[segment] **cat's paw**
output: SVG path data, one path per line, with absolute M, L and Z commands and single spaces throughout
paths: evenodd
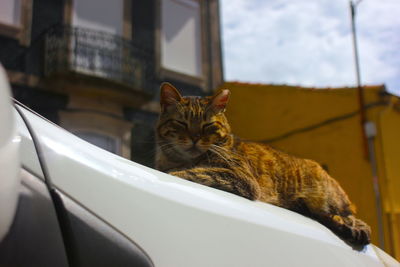
M 367 225 L 363 225 L 365 226 L 358 226 L 352 227 L 351 232 L 351 237 L 350 242 L 356 245 L 364 246 L 365 245 L 369 244 L 371 240 L 370 241 L 371 230 L 369 226 Z
M 344 237 L 348 242 L 354 245 L 359 246 L 364 246 L 370 243 L 371 229 L 366 223 L 359 219 L 352 217 L 354 216 L 350 216 L 346 218 L 345 217 L 342 225 L 342 229 Z

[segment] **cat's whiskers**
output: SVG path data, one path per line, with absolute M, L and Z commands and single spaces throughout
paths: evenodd
M 169 142 L 168 143 L 160 144 L 159 143 L 158 148 L 162 151 L 164 152 L 162 153 L 169 154 L 170 152 L 174 152 L 174 149 L 173 149 L 175 145 L 173 143 Z
M 172 147 L 175 145 L 172 143 L 168 143 L 159 145 L 157 146 L 162 149 L 165 148 Z
M 223 155 L 231 161 L 233 160 L 232 155 L 236 156 L 240 156 L 220 146 L 213 144 L 210 146 L 215 150 L 219 152 L 219 153 Z
M 232 156 L 234 156 L 236 160 L 243 161 L 241 160 L 246 160 L 247 162 L 247 158 L 243 157 L 244 156 L 234 151 L 232 150 L 234 149 L 228 149 L 228 148 L 217 145 L 215 146 L 219 147 L 217 148 L 222 150 L 233 158 Z
M 225 152 L 219 151 L 218 151 L 216 147 L 213 144 L 210 148 L 210 151 L 216 154 L 220 158 L 225 161 L 228 166 L 232 166 L 233 164 L 232 160 L 230 158 L 223 154 Z
M 224 153 L 227 153 L 229 155 L 234 155 L 241 159 L 242 157 L 241 155 L 234 152 L 233 151 L 226 148 L 218 145 L 212 144 L 212 146 L 216 148 L 224 151 Z

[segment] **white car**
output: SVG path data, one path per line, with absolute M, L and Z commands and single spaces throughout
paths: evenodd
M 0 266 L 136 266 L 183 267 L 236 266 L 240 267 L 273 266 L 352 266 L 400 266 L 398 262 L 374 245 L 368 245 L 361 251 L 355 250 L 318 222 L 288 210 L 257 201 L 251 201 L 229 193 L 200 185 L 151 169 L 108 152 L 86 142 L 18 104 L 12 103 L 4 71 L 0 71 Z

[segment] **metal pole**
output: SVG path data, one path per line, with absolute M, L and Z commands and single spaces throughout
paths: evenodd
M 351 20 L 352 32 L 353 43 L 354 57 L 356 74 L 357 90 L 358 102 L 359 106 L 360 118 L 361 133 L 363 145 L 364 156 L 367 160 L 369 155 L 368 146 L 368 142 L 364 128 L 366 121 L 365 107 L 364 100 L 364 94 L 363 89 L 361 83 L 360 71 L 359 60 L 357 40 L 356 33 L 355 18 L 355 14 L 356 10 L 353 1 L 350 1 Z
M 369 157 L 373 178 L 373 187 L 375 195 L 375 200 L 378 226 L 379 246 L 384 250 L 385 248 L 383 222 L 383 216 L 382 201 L 379 184 L 378 177 L 377 163 L 376 159 L 375 146 L 374 148 L 376 133 L 375 124 L 372 122 L 368 122 L 365 126 L 368 135 L 369 153 Z
M 373 178 L 373 186 L 375 197 L 375 201 L 377 217 L 378 227 L 379 242 L 379 246 L 383 249 L 385 248 L 384 236 L 383 221 L 383 213 L 380 189 L 378 178 L 378 174 L 376 158 L 374 145 L 375 143 L 376 130 L 374 122 L 367 122 L 366 117 L 364 99 L 364 92 L 361 83 L 359 60 L 357 40 L 356 34 L 355 17 L 356 13 L 356 6 L 363 0 L 358 0 L 354 5 L 353 1 L 350 1 L 351 20 L 353 43 L 355 66 L 356 70 L 357 92 L 359 105 L 360 117 L 360 121 L 362 133 L 362 139 L 364 151 L 364 157 L 370 161 L 372 174 Z

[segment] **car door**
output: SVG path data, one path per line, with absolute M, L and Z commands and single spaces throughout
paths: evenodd
M 25 141 L 18 132 L 18 128 L 24 126 L 19 119 L 17 114 L 12 105 L 9 86 L 4 69 L 0 66 L 0 182 L 0 266 L 68 266 L 68 263 L 63 242 L 54 207 L 48 191 L 44 182 L 36 177 L 33 171 L 28 171 L 22 162 L 22 158 L 28 156 L 33 163 L 38 161 L 35 154 L 24 153 L 21 149 L 21 144 Z M 30 138 L 26 128 L 20 128 L 25 134 L 25 138 Z M 37 167 L 36 172 L 41 170 Z
M 0 266 L 144 266 L 153 266 L 149 257 L 140 247 L 79 203 L 79 199 L 73 199 L 61 191 L 53 185 L 47 171 L 46 160 L 41 149 L 40 138 L 22 111 L 23 107 L 18 102 L 12 109 L 9 86 L 5 78 L 4 71 L 0 70 L 0 101 L 5 100 L 0 106 L 6 110 L 7 118 L 0 116 L 0 132 L 12 126 L 15 130 L 8 134 L 3 134 L 6 145 L 0 146 L 0 158 L 2 166 L 11 166 L 14 171 L 0 172 L 0 187 L 8 195 L 7 199 L 16 201 L 1 202 L 6 209 L 0 209 L 0 218 L 9 218 L 6 226 L 1 228 L 4 233 L 0 238 Z M 20 147 L 20 154 L 12 157 L 9 152 L 9 144 L 17 143 Z M 1 156 L 8 153 L 8 160 Z M 10 180 L 14 186 L 8 186 Z

